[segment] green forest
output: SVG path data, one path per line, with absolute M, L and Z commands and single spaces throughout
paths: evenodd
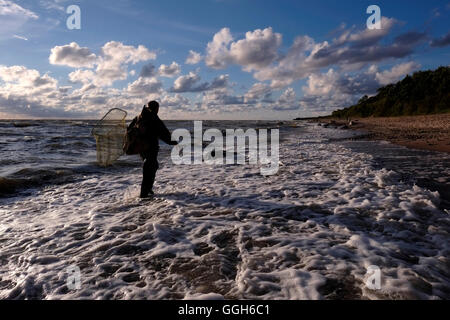
M 353 117 L 373 117 L 390 116 L 421 115 L 443 113 L 450 112 L 450 67 L 441 67 L 433 71 L 420 71 L 413 74 L 412 76 L 408 75 L 402 80 L 394 84 L 387 85 L 378 89 L 376 95 L 371 97 L 363 96 L 356 105 L 346 108 L 334 111 L 331 116 L 340 118 Z

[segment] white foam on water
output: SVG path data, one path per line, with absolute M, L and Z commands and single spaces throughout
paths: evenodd
M 118 172 L 90 174 L 83 180 L 38 190 L 32 195 L 3 199 L 0 211 L 0 298 L 39 299 L 230 299 L 329 299 L 338 298 L 361 299 L 449 298 L 449 214 L 439 209 L 439 193 L 403 183 L 396 172 L 376 168 L 370 155 L 353 152 L 340 145 L 327 143 L 327 137 L 344 133 L 313 126 L 297 130 L 292 128 L 280 145 L 280 168 L 277 175 L 262 177 L 258 166 L 246 165 L 209 166 L 205 165 L 174 166 L 165 158 L 157 176 L 156 197 L 148 201 L 138 199 L 141 170 L 130 168 Z M 366 272 L 369 265 L 377 265 L 381 270 L 381 290 L 373 290 L 366 286 Z M 68 290 L 68 266 L 78 266 L 81 272 L 81 286 L 79 290 Z

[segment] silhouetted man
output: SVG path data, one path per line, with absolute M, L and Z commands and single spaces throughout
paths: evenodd
M 140 195 L 141 198 L 146 198 L 154 194 L 153 189 L 156 173 L 159 167 L 157 159 L 159 148 L 159 139 L 170 145 L 177 145 L 177 141 L 172 141 L 170 132 L 160 118 L 158 117 L 159 105 L 157 101 L 150 101 L 143 109 L 139 117 L 139 125 L 142 136 L 148 144 L 145 149 L 146 150 L 139 155 L 144 159 L 143 170 L 143 176 Z

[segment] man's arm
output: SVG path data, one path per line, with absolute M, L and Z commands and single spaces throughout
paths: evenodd
M 169 145 L 176 145 L 179 143 L 171 140 L 171 136 L 170 132 L 167 128 L 163 122 L 163 121 L 158 118 L 158 135 L 160 139 L 164 142 Z

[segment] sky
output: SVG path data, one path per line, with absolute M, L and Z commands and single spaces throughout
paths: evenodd
M 160 114 L 163 119 L 277 119 L 281 120 L 330 114 L 334 110 L 352 105 L 364 95 L 374 95 L 379 87 L 395 82 L 416 71 L 448 66 L 450 61 L 450 0 L 405 1 L 323 0 L 306 1 L 216 0 L 165 1 L 105 0 L 0 0 L 0 119 L 69 118 L 97 119 L 113 107 L 127 110 L 130 118 L 134 117 L 146 102 L 154 99 L 161 103 Z M 367 21 L 374 12 L 366 13 L 370 4 L 380 7 L 380 29 L 368 28 Z M 69 8 L 74 5 L 79 8 L 79 15 Z

